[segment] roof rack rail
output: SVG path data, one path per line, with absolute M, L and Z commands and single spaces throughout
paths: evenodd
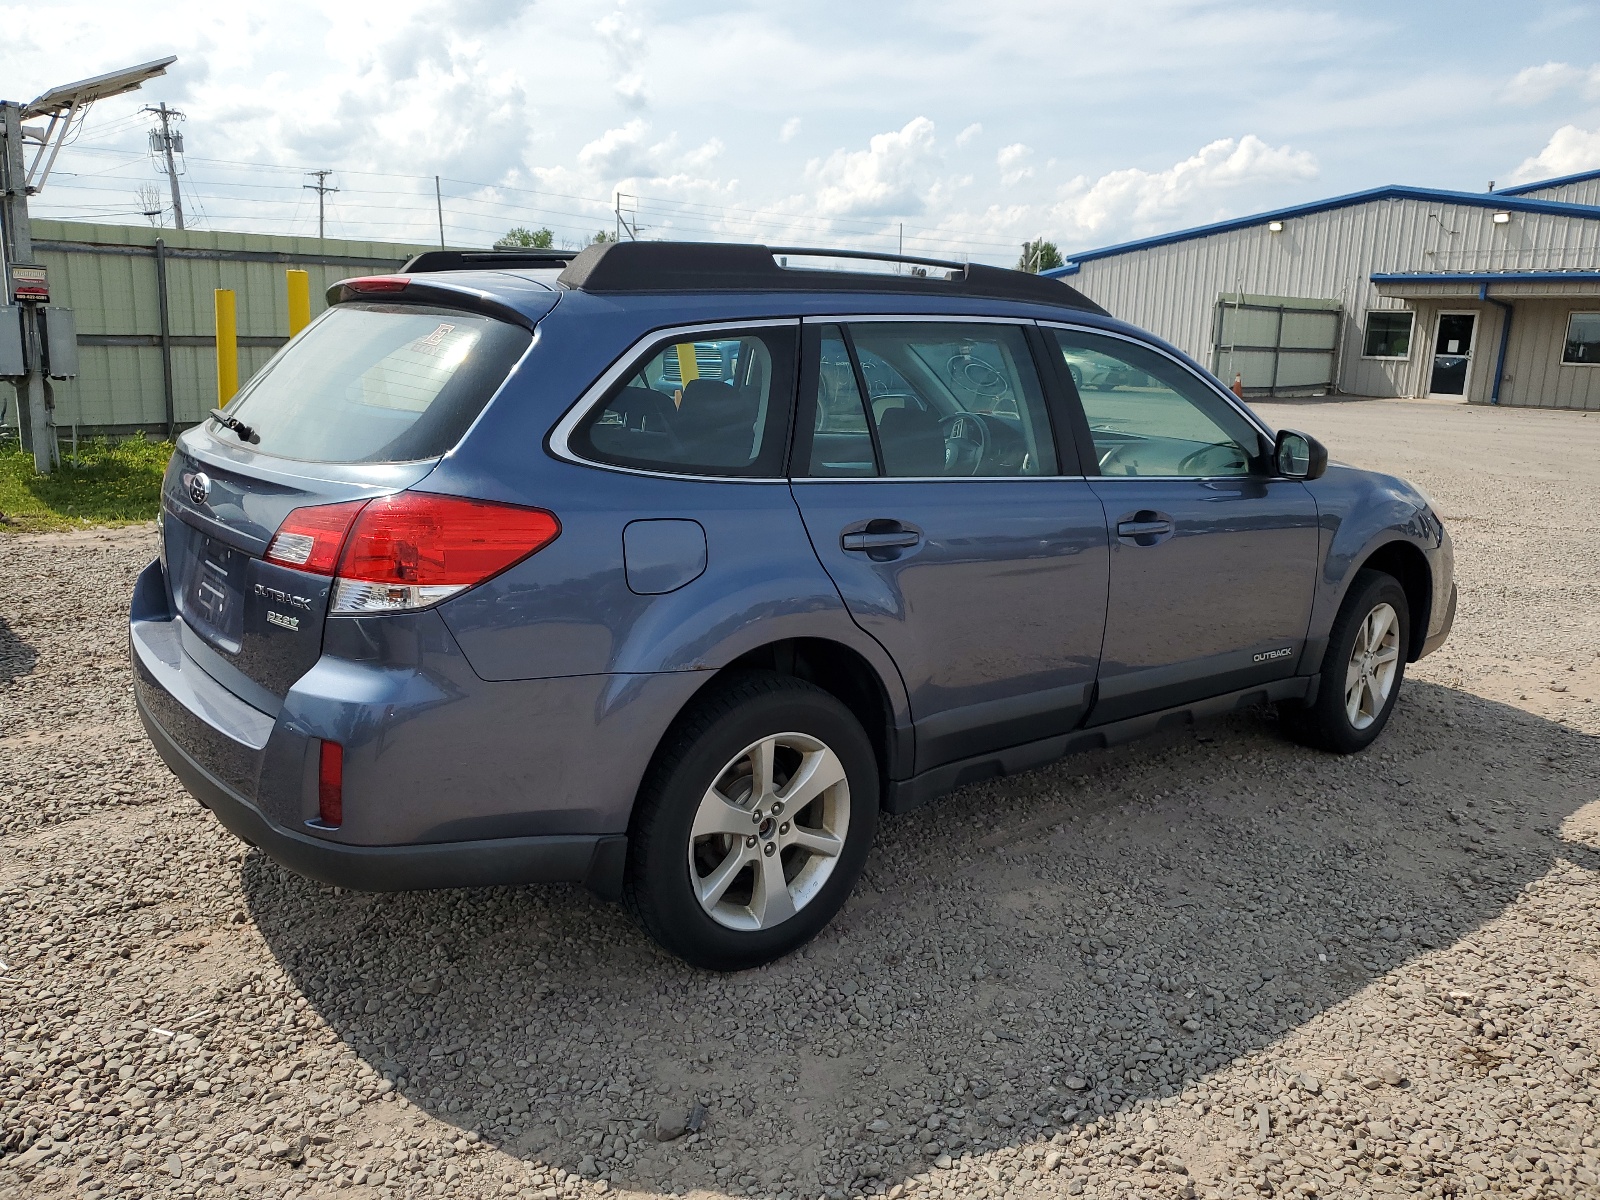
M 528 268 L 565 268 L 577 256 L 577 252 L 545 249 L 505 249 L 487 251 L 431 250 L 416 254 L 399 269 L 401 273 L 411 273 Z
M 1107 315 L 1104 309 L 1061 280 L 981 264 L 862 251 L 819 248 L 773 248 L 756 244 L 627 241 L 591 245 L 575 256 L 559 277 L 559 282 L 572 289 L 597 294 L 655 293 L 684 291 L 909 293 L 969 296 L 1064 306 Z M 781 265 L 777 256 L 854 259 L 900 263 L 939 269 L 905 274 L 857 272 Z

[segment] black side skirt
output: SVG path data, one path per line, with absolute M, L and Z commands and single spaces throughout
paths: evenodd
M 968 784 L 1035 769 L 1073 753 L 1107 748 L 1164 730 L 1187 726 L 1200 720 L 1279 701 L 1313 701 L 1317 690 L 1318 676 L 1296 676 L 1228 693 L 1188 704 L 1103 725 L 1029 742 L 944 765 L 903 780 L 889 780 L 884 808 L 891 813 L 904 813 L 920 807 L 946 793 Z

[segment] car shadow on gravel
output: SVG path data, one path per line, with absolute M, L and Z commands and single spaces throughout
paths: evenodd
M 883 1190 L 949 1156 L 1038 1143 L 1072 1122 L 1163 1099 L 1290 1032 L 1406 962 L 1470 935 L 1561 859 L 1600 870 L 1600 852 L 1560 837 L 1561 822 L 1598 795 L 1600 739 L 1465 692 L 1411 681 L 1386 737 L 1364 756 L 1337 759 L 1285 743 L 1269 714 L 1246 714 L 1184 733 L 964 790 L 924 810 L 884 822 L 862 886 L 836 922 L 808 949 L 764 969 L 727 977 L 695 971 L 657 951 L 618 909 L 573 888 L 501 889 L 406 895 L 345 894 L 292 877 L 252 852 L 242 870 L 254 921 L 311 1006 L 412 1105 L 519 1155 L 641 1189 L 702 1187 L 738 1195 Z M 657 1140 L 677 1133 L 688 1116 L 704 1120 L 700 1133 Z
M 28 675 L 32 672 L 37 661 L 37 654 L 33 647 L 18 636 L 4 619 L 0 616 L 0 682 L 8 683 L 15 679 Z

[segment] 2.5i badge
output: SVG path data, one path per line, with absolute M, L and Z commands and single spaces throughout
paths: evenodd
M 1254 662 L 1258 663 L 1290 657 L 1293 649 L 1285 647 L 1254 654 Z
M 266 622 L 297 633 L 299 624 L 299 618 L 282 614 L 273 610 L 266 610 Z

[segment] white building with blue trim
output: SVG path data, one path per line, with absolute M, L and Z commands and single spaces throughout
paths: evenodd
M 1118 317 L 1155 332 L 1208 366 L 1228 384 L 1240 375 L 1247 396 L 1312 395 L 1335 392 L 1378 397 L 1450 396 L 1471 402 L 1600 410 L 1600 170 L 1482 194 L 1388 186 L 1073 254 L 1055 271 Z

